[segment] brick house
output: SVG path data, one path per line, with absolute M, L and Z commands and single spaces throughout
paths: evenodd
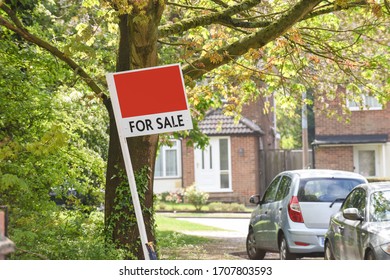
M 343 117 L 343 120 L 339 121 L 334 117 L 330 118 L 325 116 L 325 114 L 317 111 L 315 115 L 315 139 L 313 144 L 315 168 L 323 168 L 338 169 L 356 172 L 368 177 L 390 177 L 390 108 L 387 106 L 382 106 L 375 98 L 368 96 L 363 96 L 363 108 L 352 102 L 346 102 L 352 114 Z M 330 107 L 337 110 L 340 116 L 342 115 L 341 110 L 339 107 L 340 101 L 337 99 L 330 103 Z M 346 122 L 347 116 L 351 121 Z
M 199 124 L 199 128 L 210 138 L 209 146 L 202 150 L 187 145 L 187 139 L 172 140 L 173 147 L 161 147 L 159 155 L 156 161 L 154 188 L 156 193 L 179 190 L 194 184 L 202 191 L 209 193 L 211 201 L 237 202 L 246 203 L 251 195 L 262 192 L 262 187 L 260 181 L 260 149 L 273 149 L 278 145 L 274 125 L 274 114 L 263 115 L 262 102 L 258 101 L 243 108 L 242 117 L 237 123 L 233 117 L 224 115 L 220 109 L 211 110 Z

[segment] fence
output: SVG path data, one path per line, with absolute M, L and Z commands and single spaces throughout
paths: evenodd
M 302 169 L 303 167 L 302 163 L 303 159 L 303 150 L 260 150 L 260 176 L 261 180 L 260 185 L 260 192 L 263 193 L 265 189 L 276 175 L 282 171 L 298 169 Z M 309 151 L 309 166 L 312 166 L 312 151 Z

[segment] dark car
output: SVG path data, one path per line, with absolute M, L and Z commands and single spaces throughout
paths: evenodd
M 381 183 L 372 183 L 360 185 L 353 189 L 346 199 L 338 212 L 331 217 L 329 227 L 325 239 L 325 259 L 331 260 L 338 259 L 345 259 L 358 260 L 366 259 L 370 260 L 377 259 L 383 259 L 390 260 L 390 182 L 385 182 Z

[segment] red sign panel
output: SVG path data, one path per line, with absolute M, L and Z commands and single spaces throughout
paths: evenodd
M 139 116 L 185 110 L 187 109 L 187 105 L 180 69 L 178 65 L 166 66 L 168 67 L 150 68 L 145 70 L 114 74 L 114 78 L 121 112 L 123 118 Z

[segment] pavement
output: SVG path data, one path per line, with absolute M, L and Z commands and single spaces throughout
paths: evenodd
M 248 233 L 248 227 L 251 213 L 215 213 L 203 214 L 198 216 L 184 217 L 180 217 L 180 215 L 167 213 L 164 215 L 172 216 L 179 220 L 182 220 L 213 227 L 221 229 L 222 230 L 208 231 L 187 231 L 177 230 L 184 234 L 215 238 L 218 240 L 224 240 L 226 248 L 222 249 L 230 254 L 235 256 L 240 259 L 248 259 L 245 246 L 247 233 Z M 279 253 L 267 253 L 265 259 L 274 260 L 279 259 Z M 218 250 L 222 250 L 220 246 Z M 226 244 L 227 239 L 229 240 Z
M 208 226 L 216 227 L 221 229 L 220 231 L 216 230 L 217 231 L 194 231 L 188 232 L 182 231 L 182 233 L 194 235 L 213 237 L 240 238 L 246 238 L 248 231 L 249 217 L 223 217 L 219 218 L 209 217 L 190 217 L 186 218 L 176 218 L 179 220 L 183 220 L 191 222 Z
M 172 216 L 179 220 L 182 220 L 213 227 L 221 229 L 222 230 L 208 231 L 178 231 L 184 234 L 208 237 L 224 240 L 225 248 L 228 253 L 242 259 L 248 259 L 245 246 L 250 217 L 251 213 L 211 213 L 188 217 L 181 217 L 180 214 L 171 214 L 167 213 L 164 215 Z M 265 259 L 272 260 L 279 260 L 279 254 L 267 252 Z M 323 259 L 321 258 L 303 258 L 306 259 Z M 227 237 L 229 241 L 226 242 Z M 220 246 L 219 250 L 221 250 Z

